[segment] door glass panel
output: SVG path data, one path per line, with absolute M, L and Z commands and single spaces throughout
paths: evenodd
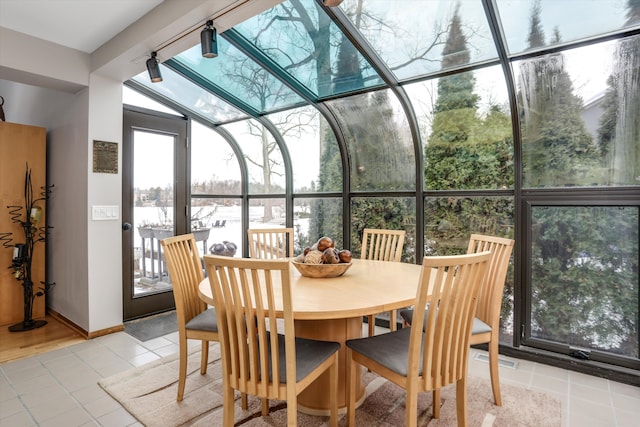
M 591 350 L 597 350 L 638 359 L 638 336 L 639 278 L 638 274 L 639 242 L 638 227 L 640 210 L 635 206 L 533 206 L 532 211 L 532 234 L 530 263 L 531 279 L 531 337 Z
M 174 136 L 134 130 L 134 152 L 133 182 L 134 194 L 133 225 L 135 230 L 133 244 L 134 285 L 133 290 L 134 297 L 172 290 L 166 265 L 161 254 L 160 240 L 175 235 L 174 218 Z

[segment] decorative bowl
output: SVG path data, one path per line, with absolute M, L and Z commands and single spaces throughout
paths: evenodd
M 352 263 L 323 264 L 313 264 L 296 262 L 292 260 L 291 262 L 303 277 L 318 278 L 329 278 L 341 276 L 351 267 Z

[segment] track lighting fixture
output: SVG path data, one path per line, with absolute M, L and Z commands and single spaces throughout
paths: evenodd
M 343 0 L 323 0 L 323 2 L 324 6 L 331 7 L 335 7 L 341 4 Z
M 214 58 L 218 56 L 217 41 L 217 37 L 216 30 L 213 26 L 213 21 L 209 19 L 206 23 L 205 28 L 201 32 L 201 42 L 202 56 L 206 58 Z
M 162 78 L 157 57 L 157 52 L 151 52 L 151 57 L 146 61 L 146 65 L 149 75 L 151 82 L 155 83 L 162 82 Z

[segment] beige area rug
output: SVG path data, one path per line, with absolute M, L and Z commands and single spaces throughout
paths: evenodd
M 173 355 L 99 381 L 99 385 L 144 425 L 150 427 L 197 426 L 222 426 L 221 366 L 218 343 L 212 344 L 207 375 L 203 376 L 199 373 L 199 352 L 193 352 L 189 357 L 185 396 L 182 402 L 176 402 L 178 370 L 178 355 Z M 561 425 L 561 406 L 559 400 L 545 394 L 502 383 L 503 407 L 493 406 L 490 381 L 474 377 L 468 377 L 468 410 L 470 426 L 491 427 L 509 426 L 553 427 Z M 366 373 L 367 397 L 356 413 L 357 426 L 402 426 L 404 422 L 404 390 L 372 373 Z M 235 408 L 236 426 L 286 426 L 286 403 L 281 401 L 270 401 L 272 411 L 268 417 L 260 416 L 260 400 L 250 396 L 248 411 L 242 411 L 238 393 Z M 455 387 L 449 386 L 442 390 L 441 418 L 436 420 L 431 417 L 431 393 L 420 393 L 418 425 L 423 426 L 456 426 Z M 299 412 L 298 426 L 328 426 L 328 417 L 310 416 Z M 339 425 L 346 425 L 345 415 L 341 415 Z

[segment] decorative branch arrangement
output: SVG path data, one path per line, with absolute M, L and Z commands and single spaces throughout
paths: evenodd
M 44 296 L 56 283 L 39 282 L 41 285 L 34 294 L 32 275 L 32 259 L 36 244 L 45 242 L 48 234 L 49 226 L 38 226 L 42 213 L 42 207 L 37 204 L 47 200 L 53 186 L 42 186 L 40 196 L 34 199 L 31 177 L 31 171 L 27 163 L 24 188 L 24 206 L 7 206 L 13 223 L 19 223 L 23 230 L 24 236 L 24 243 L 14 243 L 13 233 L 0 233 L 0 241 L 3 247 L 13 249 L 12 265 L 8 267 L 13 269 L 15 278 L 22 282 L 24 294 L 24 317 L 22 322 L 10 326 L 9 330 L 13 332 L 32 330 L 48 324 L 45 320 L 33 320 L 33 306 L 35 298 Z

